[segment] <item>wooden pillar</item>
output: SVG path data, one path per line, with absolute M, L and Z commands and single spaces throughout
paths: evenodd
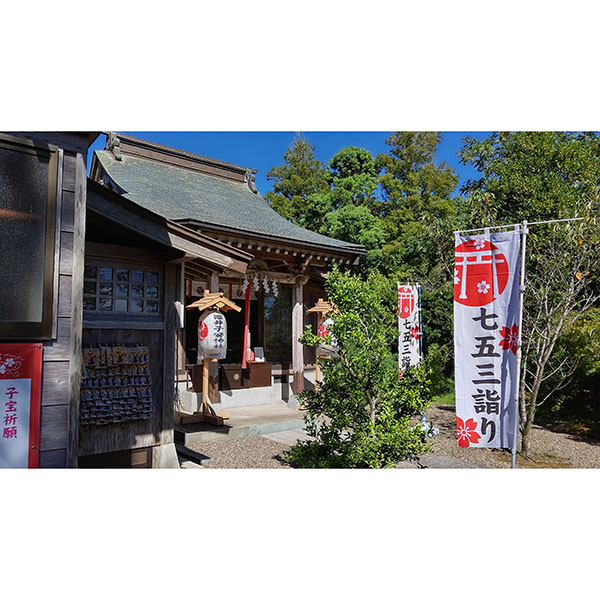
M 209 363 L 208 374 L 210 381 L 209 385 L 207 386 L 208 390 L 208 396 L 211 402 L 216 404 L 220 402 L 220 396 L 218 388 L 219 372 L 219 365 L 217 361 L 211 362 Z M 217 272 L 213 272 L 210 274 L 209 285 L 209 290 L 211 293 L 215 293 L 219 291 L 219 277 Z
M 69 372 L 68 437 L 66 453 L 66 466 L 70 468 L 76 468 L 78 463 L 79 443 L 79 415 L 82 351 L 83 301 L 83 288 L 85 249 L 85 227 L 87 188 L 87 181 L 85 157 L 78 152 L 75 157 L 75 191 L 73 199 L 73 222 L 72 245 L 72 270 L 70 274 L 72 283 L 71 300 L 71 331 Z M 63 259 L 61 255 L 60 275 L 63 273 Z M 61 218 L 61 229 L 65 226 Z M 42 408 L 42 418 L 44 415 L 44 408 Z M 62 315 L 59 308 L 58 316 Z M 62 255 L 65 248 L 61 248 Z M 63 166 L 65 162 L 63 154 Z
M 219 280 L 218 273 L 216 272 L 212 272 L 210 276 L 209 285 L 209 290 L 212 294 L 219 291 Z
M 294 394 L 298 394 L 304 390 L 304 368 L 303 345 L 297 340 L 303 333 L 304 310 L 303 301 L 303 288 L 308 278 L 304 276 L 299 276 L 294 285 L 292 299 L 292 360 L 293 382 L 292 390 Z
M 181 304 L 181 313 L 183 316 L 183 327 L 177 326 L 176 337 L 176 373 L 175 375 L 176 381 L 185 380 L 186 362 L 187 364 L 185 343 L 186 329 L 185 320 L 186 316 L 185 305 L 186 300 L 185 291 L 185 263 L 180 263 L 177 277 L 177 284 L 178 294 L 177 299 Z

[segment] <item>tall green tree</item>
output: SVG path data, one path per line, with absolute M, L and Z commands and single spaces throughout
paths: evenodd
M 453 221 L 457 212 L 456 190 L 458 178 L 453 169 L 445 163 L 436 161 L 436 154 L 443 135 L 438 132 L 392 132 L 386 140 L 390 152 L 378 155 L 377 162 L 382 174 L 380 180 L 382 199 L 378 206 L 385 238 L 382 253 L 385 258 L 379 269 L 393 279 L 420 281 L 423 287 L 422 297 L 424 334 L 423 345 L 426 353 L 431 343 L 439 346 L 440 355 L 443 359 L 439 365 L 438 379 L 442 379 L 442 375 L 450 376 L 452 371 L 452 301 Z
M 371 210 L 376 199 L 375 192 L 379 183 L 379 171 L 375 159 L 368 150 L 353 146 L 349 146 L 342 149 L 333 156 L 329 163 L 332 175 L 332 204 L 334 208 L 340 208 L 348 205 L 359 206 L 365 206 Z
M 375 159 L 369 151 L 358 147 L 350 146 L 338 151 L 329 162 L 332 186 L 328 194 L 330 211 L 321 215 L 321 221 L 317 230 L 321 233 L 341 240 L 362 244 L 367 251 L 367 255 L 361 262 L 358 271 L 366 274 L 370 270 L 379 270 L 383 260 L 384 233 L 381 221 L 374 206 L 379 203 L 376 196 L 379 177 Z M 315 227 L 317 222 L 313 220 Z
M 438 132 L 394 132 L 385 140 L 390 149 L 387 154 L 378 154 L 377 161 L 382 172 L 381 187 L 385 201 L 381 205 L 382 216 L 389 216 L 398 227 L 405 223 L 419 221 L 425 216 L 441 219 L 446 219 L 454 214 L 453 193 L 458 183 L 458 177 L 452 168 L 443 162 L 436 164 L 435 160 L 437 148 L 442 139 L 442 134 Z
M 268 192 L 265 197 L 274 210 L 287 219 L 302 226 L 310 224 L 310 214 L 308 220 L 306 208 L 312 195 L 317 195 L 311 214 L 313 218 L 321 213 L 325 214 L 329 210 L 327 194 L 330 190 L 330 175 L 327 165 L 315 158 L 313 146 L 302 135 L 297 135 L 292 144 L 284 154 L 284 162 L 281 166 L 271 168 L 267 174 L 267 178 L 273 182 L 273 191 Z
M 522 451 L 525 456 L 530 455 L 530 435 L 538 406 L 552 397 L 572 371 L 576 356 L 558 355 L 555 351 L 561 334 L 574 326 L 600 299 L 596 278 L 600 269 L 600 236 L 597 222 L 600 181 L 600 140 L 592 134 L 557 132 L 503 132 L 494 134 L 481 142 L 467 136 L 460 154 L 462 162 L 474 165 L 482 175 L 479 179 L 467 183 L 463 189 L 467 197 L 462 209 L 461 223 L 476 227 L 511 223 L 526 220 L 530 222 L 581 217 L 581 221 L 532 226 L 527 244 L 526 287 L 524 299 L 521 394 L 520 399 Z

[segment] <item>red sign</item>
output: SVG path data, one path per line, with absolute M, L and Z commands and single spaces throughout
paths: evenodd
M 0 349 L 0 468 L 37 468 L 39 464 L 40 414 L 41 395 L 42 344 L 1 344 Z
M 413 312 L 415 307 L 415 298 L 414 291 L 409 287 L 398 287 L 398 313 L 401 319 L 405 319 L 409 317 Z
M 497 246 L 482 237 L 478 237 L 459 244 L 455 250 L 454 287 L 454 300 L 462 305 L 474 307 L 484 306 L 496 299 L 504 292 L 509 278 L 509 268 L 505 255 L 499 252 Z

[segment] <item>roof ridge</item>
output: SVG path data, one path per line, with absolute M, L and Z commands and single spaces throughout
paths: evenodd
M 255 182 L 255 175 L 258 169 L 253 169 L 176 148 L 153 142 L 125 134 L 113 132 L 108 132 L 106 136 L 106 143 L 105 150 L 110 151 L 117 161 L 121 161 L 123 154 L 155 162 L 167 164 L 179 168 L 185 168 L 203 173 L 226 180 L 231 180 L 246 184 L 252 192 L 257 193 Z
M 232 167 L 238 170 L 244 171 L 249 170 L 255 174 L 259 170 L 248 167 L 231 163 L 203 155 L 184 150 L 135 137 L 128 134 L 113 132 L 121 141 L 125 141 L 140 147 L 147 147 L 162 151 L 166 154 L 177 155 L 184 157 L 198 160 L 204 162 L 226 167 Z

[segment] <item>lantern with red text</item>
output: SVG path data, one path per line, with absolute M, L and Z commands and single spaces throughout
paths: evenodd
M 219 310 L 206 310 L 202 314 L 199 320 L 198 327 L 198 353 L 197 357 L 199 363 L 205 358 L 225 359 L 227 350 L 227 325 L 225 317 Z

